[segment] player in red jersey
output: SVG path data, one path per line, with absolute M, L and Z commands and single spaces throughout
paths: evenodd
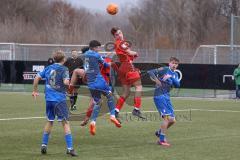
M 115 50 L 116 54 L 119 58 L 120 64 L 118 71 L 118 76 L 123 88 L 123 92 L 117 102 L 115 111 L 116 117 L 119 117 L 119 112 L 121 109 L 126 99 L 129 97 L 130 93 L 130 89 L 133 85 L 135 87 L 134 108 L 132 112 L 133 115 L 138 117 L 143 118 L 140 111 L 141 103 L 141 97 L 142 87 L 139 69 L 135 68 L 133 64 L 133 60 L 138 56 L 137 52 L 131 50 L 128 43 L 124 39 L 122 31 L 118 28 L 114 26 L 111 30 L 111 34 L 114 36 L 115 40 Z

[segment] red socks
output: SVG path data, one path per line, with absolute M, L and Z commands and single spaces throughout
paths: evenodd
M 121 110 L 125 101 L 125 97 L 124 99 L 121 95 L 117 102 L 116 106 L 116 110 L 119 111 Z M 141 97 L 135 97 L 134 100 L 134 105 L 135 109 L 140 109 L 141 105 Z
M 125 101 L 125 97 L 124 99 L 121 95 L 117 102 L 116 106 L 116 110 L 119 112 L 123 106 L 123 105 Z
M 86 116 L 90 118 L 93 110 L 94 104 L 93 100 L 91 98 L 89 105 L 88 110 L 87 108 Z
M 135 97 L 134 100 L 134 106 L 136 109 L 140 109 L 141 105 L 141 97 Z

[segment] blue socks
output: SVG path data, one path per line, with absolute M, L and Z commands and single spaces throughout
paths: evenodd
M 69 150 L 73 149 L 73 139 L 71 134 L 67 134 L 66 136 L 65 134 L 65 139 L 68 151 Z M 43 134 L 42 141 L 42 145 L 48 145 L 49 135 L 49 133 L 45 132 Z
M 100 106 L 95 104 L 93 110 L 91 118 L 92 121 L 96 121 L 97 118 L 100 111 Z
M 42 138 L 42 144 L 48 145 L 49 135 L 49 133 L 45 132 L 44 131 Z
M 160 138 L 160 142 L 164 142 L 165 140 L 165 134 L 161 133 L 160 132 L 159 140 Z
M 111 116 L 115 116 L 115 104 L 113 96 L 109 95 L 107 96 L 108 102 L 107 101 L 110 113 Z M 101 107 L 97 104 L 95 104 L 93 110 L 91 118 L 92 121 L 96 121 L 97 118 L 99 114 L 100 110 Z
M 65 139 L 67 147 L 68 150 L 72 150 L 73 148 L 73 141 L 72 134 L 67 134 L 66 136 L 65 134 Z
M 108 95 L 107 97 L 108 101 L 108 103 L 107 101 L 110 113 L 111 116 L 115 116 L 115 104 L 113 96 Z

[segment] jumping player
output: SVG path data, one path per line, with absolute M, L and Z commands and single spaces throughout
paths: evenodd
M 69 114 L 66 102 L 66 92 L 65 85 L 69 85 L 69 74 L 68 69 L 64 66 L 63 65 L 65 61 L 65 56 L 63 52 L 59 51 L 58 51 L 53 55 L 54 61 L 55 63 L 47 67 L 35 77 L 33 85 L 33 90 L 32 95 L 36 100 L 36 98 L 39 94 L 38 93 L 38 84 L 41 79 L 46 79 L 45 88 L 46 110 L 46 116 L 48 121 L 47 122 L 44 128 L 44 134 L 43 132 L 41 151 L 42 155 L 47 153 L 47 148 L 49 137 L 50 134 L 52 129 L 54 120 L 57 115 L 58 122 L 59 121 L 61 121 L 64 129 L 66 145 L 67 145 L 67 154 L 71 155 L 72 156 L 77 156 L 73 148 L 72 136 L 70 128 L 70 125 L 68 120 L 64 118 L 63 114 L 57 114 L 60 112 L 56 112 L 56 107 L 60 105 L 60 103 L 62 108 L 61 108 L 64 113 L 66 113 L 66 118 L 67 116 L 68 118 Z
M 105 66 L 102 64 L 100 64 L 100 70 L 101 74 L 109 86 L 112 92 L 115 90 L 113 89 L 110 77 L 110 72 L 112 65 L 114 69 L 115 68 L 116 71 L 117 69 L 117 67 L 115 63 L 113 63 L 111 58 L 107 55 L 108 56 L 102 56 L 103 58 L 105 63 L 110 63 L 111 65 L 111 67 L 109 66 Z M 91 116 L 93 109 L 94 105 L 93 101 L 94 103 L 93 99 L 91 99 L 89 105 L 88 109 L 87 110 L 86 115 L 84 119 L 81 124 L 81 126 L 85 126 L 88 122 Z
M 116 117 L 118 117 L 119 113 L 127 98 L 129 97 L 130 93 L 130 89 L 133 85 L 135 87 L 134 108 L 132 112 L 132 114 L 138 117 L 143 118 L 140 111 L 141 103 L 141 98 L 142 86 L 141 81 L 140 74 L 138 69 L 134 67 L 133 62 L 133 61 L 138 55 L 137 53 L 133 51 L 129 48 L 128 43 L 125 42 L 122 31 L 119 28 L 115 27 L 111 29 L 111 34 L 114 36 L 115 40 L 115 50 L 116 54 L 119 58 L 120 64 L 118 71 L 118 76 L 122 85 L 123 89 L 123 92 L 117 102 L 115 112 Z
M 96 120 L 100 111 L 101 103 L 101 94 L 103 94 L 107 98 L 109 110 L 110 112 L 110 119 L 116 126 L 117 127 L 121 127 L 121 125 L 119 121 L 115 118 L 115 105 L 113 96 L 111 90 L 109 86 L 103 77 L 100 72 L 99 63 L 102 63 L 104 67 L 108 67 L 109 65 L 108 63 L 104 63 L 103 59 L 98 52 L 100 49 L 101 43 L 95 40 L 92 40 L 89 44 L 89 49 L 85 54 L 85 71 L 87 79 L 87 84 L 94 102 L 93 112 L 90 119 L 90 131 L 91 135 L 95 135 L 96 131 Z
M 174 110 L 172 104 L 170 100 L 170 93 L 171 87 L 180 87 L 180 82 L 178 78 L 178 73 L 174 72 L 177 68 L 179 64 L 179 60 L 175 57 L 171 57 L 169 63 L 169 67 L 163 67 L 156 69 L 155 69 L 148 71 L 148 73 L 153 81 L 155 81 L 156 85 L 156 88 L 154 94 L 154 102 L 158 111 L 161 115 L 163 119 L 163 121 L 161 125 L 160 126 L 160 130 L 156 131 L 156 136 L 160 138 L 159 139 L 158 144 L 161 145 L 166 146 L 170 146 L 170 145 L 167 141 L 165 136 L 168 128 L 170 127 L 176 122 L 175 117 Z

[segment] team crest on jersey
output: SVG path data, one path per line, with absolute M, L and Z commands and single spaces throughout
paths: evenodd
M 131 42 L 129 41 L 124 41 L 120 44 L 120 48 L 123 50 L 126 50 L 131 47 Z
M 126 42 L 124 43 L 122 43 L 120 47 L 122 48 L 120 49 L 127 50 L 128 48 L 128 46 Z

